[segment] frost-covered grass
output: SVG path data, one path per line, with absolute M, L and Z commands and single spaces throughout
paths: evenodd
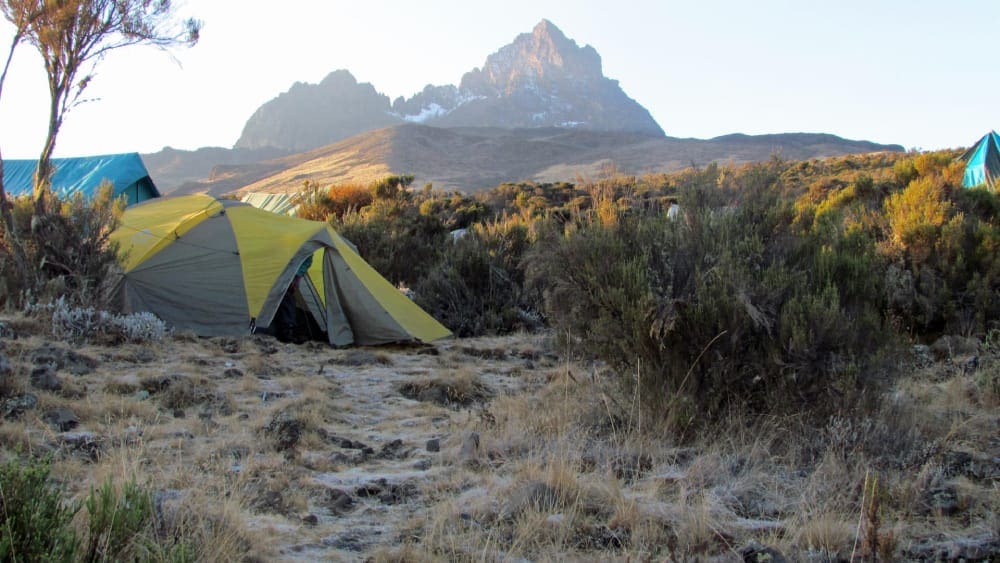
M 198 549 L 196 560 L 368 560 L 379 561 L 584 560 L 735 560 L 742 548 L 768 546 L 792 560 L 870 559 L 872 549 L 884 560 L 935 559 L 935 552 L 996 546 L 1000 500 L 995 495 L 1000 365 L 1000 342 L 983 344 L 973 370 L 965 357 L 913 369 L 872 412 L 839 415 L 816 427 L 797 417 L 752 418 L 737 412 L 697 435 L 678 438 L 638 410 L 636 398 L 622 395 L 612 373 L 599 364 L 559 357 L 543 335 L 448 340 L 429 349 L 385 348 L 376 352 L 283 344 L 268 338 L 218 339 L 166 334 L 156 345 L 80 341 L 72 349 L 98 361 L 93 373 L 57 375 L 73 387 L 52 391 L 35 390 L 29 381 L 36 349 L 56 347 L 47 324 L 19 320 L 6 323 L 19 337 L 0 339 L 0 350 L 11 365 L 9 394 L 34 393 L 38 406 L 0 425 L 0 460 L 16 451 L 54 453 L 53 475 L 76 500 L 108 480 L 132 479 L 153 491 L 173 530 Z M 403 393 L 409 387 L 429 389 L 475 390 L 475 401 L 437 401 L 442 393 Z M 70 409 L 80 424 L 63 433 L 46 421 L 48 411 Z

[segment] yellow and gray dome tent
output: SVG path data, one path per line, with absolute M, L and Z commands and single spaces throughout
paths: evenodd
M 152 200 L 127 209 L 111 239 L 117 243 L 124 273 L 118 288 L 118 299 L 124 313 L 150 311 L 177 329 L 190 330 L 200 335 L 241 335 L 272 322 L 281 299 L 300 265 L 313 255 L 312 265 L 299 286 L 305 305 L 331 344 L 339 346 L 411 341 L 428 342 L 449 336 L 451 332 L 415 304 L 363 260 L 346 240 L 327 224 L 276 214 L 240 202 L 198 194 Z

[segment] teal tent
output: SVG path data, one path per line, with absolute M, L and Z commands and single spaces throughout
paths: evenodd
M 969 188 L 985 184 L 992 189 L 996 188 L 1000 175 L 1000 136 L 994 130 L 985 135 L 973 146 L 959 158 L 966 163 L 963 181 L 963 185 Z
M 81 193 L 90 199 L 105 180 L 111 182 L 116 196 L 125 195 L 129 205 L 160 196 L 138 152 L 121 154 L 51 159 L 55 170 L 52 177 L 52 185 L 53 191 L 63 197 L 76 193 Z M 3 180 L 6 193 L 13 196 L 30 195 L 32 192 L 37 160 L 5 160 L 3 162 Z

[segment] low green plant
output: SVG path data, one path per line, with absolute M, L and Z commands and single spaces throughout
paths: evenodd
M 16 457 L 0 466 L 0 561 L 73 561 L 80 542 L 71 523 L 80 506 L 65 502 L 62 488 L 50 480 L 51 461 Z
M 83 557 L 83 561 L 115 561 L 124 559 L 142 552 L 144 543 L 148 542 L 149 531 L 153 523 L 154 515 L 152 494 L 132 480 L 127 482 L 117 491 L 109 478 L 99 489 L 91 491 L 84 503 L 88 517 L 88 539 Z

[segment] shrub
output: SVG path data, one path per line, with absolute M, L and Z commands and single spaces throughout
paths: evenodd
M 52 336 L 64 340 L 100 340 L 112 343 L 144 343 L 162 341 L 169 331 L 165 322 L 148 312 L 143 312 L 121 315 L 88 307 L 72 307 L 64 297 L 59 297 L 54 303 L 29 305 L 25 310 L 30 314 L 51 315 Z
M 526 297 L 521 259 L 529 244 L 528 227 L 515 221 L 506 221 L 477 226 L 465 236 L 446 246 L 442 260 L 413 286 L 415 302 L 459 336 L 506 333 L 524 327 L 527 312 L 534 308 Z
M 886 215 L 895 243 L 905 250 L 914 261 L 923 262 L 928 258 L 934 247 L 941 229 L 951 212 L 951 202 L 944 197 L 943 187 L 932 178 L 923 177 L 911 182 L 906 189 L 889 197 L 885 204 Z
M 0 466 L 0 561 L 73 561 L 79 543 L 71 523 L 79 507 L 64 502 L 61 488 L 49 480 L 51 466 L 49 460 L 20 459 L 14 458 Z
M 54 196 L 48 212 L 37 216 L 30 197 L 16 198 L 13 202 L 12 216 L 14 222 L 11 232 L 5 232 L 0 245 L 0 304 L 19 306 L 34 300 L 50 300 L 62 295 L 74 303 L 104 307 L 110 300 L 115 271 L 118 266 L 115 248 L 109 242 L 108 237 L 116 227 L 125 203 L 124 198 L 114 198 L 112 185 L 106 182 L 90 200 L 78 193 L 64 199 Z
M 437 261 L 448 240 L 448 232 L 436 217 L 421 215 L 417 209 L 406 202 L 380 200 L 360 211 L 349 212 L 332 223 L 339 233 L 356 245 L 361 256 L 383 276 L 394 284 L 411 286 L 431 269 Z
M 373 197 L 371 190 L 360 185 L 354 184 L 347 184 L 333 185 L 324 190 L 314 183 L 307 182 L 302 193 L 297 198 L 298 206 L 295 214 L 301 218 L 320 221 L 327 221 L 332 217 L 341 218 L 345 213 L 362 209 L 372 203 Z
M 528 260 L 529 281 L 545 286 L 545 312 L 560 333 L 571 335 L 616 368 L 627 386 L 639 379 L 647 405 L 678 424 L 719 416 L 735 403 L 757 412 L 797 412 L 806 407 L 819 416 L 839 408 L 849 408 L 864 385 L 876 383 L 876 359 L 890 337 L 879 314 L 882 296 L 880 284 L 870 279 L 880 276 L 871 239 L 834 230 L 822 237 L 803 236 L 792 229 L 795 212 L 790 202 L 780 198 L 780 163 L 768 163 L 742 172 L 738 204 L 716 205 L 718 194 L 701 194 L 706 188 L 697 175 L 693 191 L 681 191 L 683 214 L 679 219 L 628 217 L 609 227 L 593 223 L 533 250 Z

